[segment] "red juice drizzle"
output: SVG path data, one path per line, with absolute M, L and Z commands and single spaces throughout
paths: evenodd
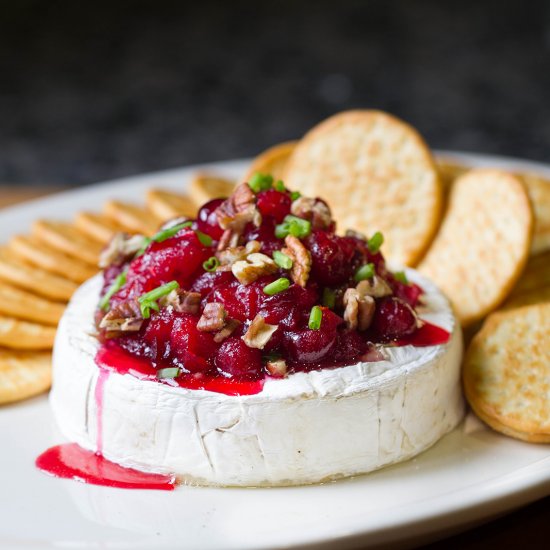
M 136 357 L 127 352 L 114 342 L 111 341 L 102 345 L 96 354 L 95 361 L 101 370 L 107 370 L 114 371 L 120 374 L 129 374 L 141 380 L 153 380 L 167 385 L 178 386 L 189 389 L 201 389 L 233 396 L 257 394 L 263 390 L 264 380 L 243 381 L 228 378 L 203 375 L 197 377 L 192 374 L 182 374 L 176 379 L 158 380 L 156 375 L 157 371 L 150 362 L 142 358 Z
M 396 346 L 412 345 L 416 347 L 425 347 L 446 344 L 450 338 L 450 333 L 442 328 L 426 321 L 422 321 L 425 323 L 412 334 L 398 339 L 395 343 Z
M 110 487 L 136 489 L 174 490 L 176 483 L 176 478 L 172 475 L 168 475 L 147 473 L 124 467 L 109 461 L 99 454 L 84 449 L 74 443 L 70 443 L 52 447 L 39 456 L 35 463 L 38 469 L 49 475 L 60 478 L 76 480 L 84 483 Z

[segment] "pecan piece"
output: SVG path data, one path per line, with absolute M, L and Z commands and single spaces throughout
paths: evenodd
M 128 234 L 119 232 L 115 234 L 107 246 L 101 253 L 99 259 L 99 268 L 105 268 L 111 265 L 120 265 L 136 254 L 143 246 L 146 242 L 146 237 L 142 235 L 135 235 L 129 236 Z
M 218 243 L 217 250 L 218 253 L 230 247 L 232 248 L 237 247 L 240 237 L 240 233 L 235 231 L 231 229 L 226 229 L 222 235 Z
M 345 236 L 355 238 L 359 240 L 367 242 L 366 241 L 368 240 L 365 234 L 351 229 L 347 229 L 345 232 Z
M 207 303 L 197 324 L 197 328 L 199 331 L 210 332 L 216 332 L 220 330 L 224 327 L 227 314 L 222 304 L 214 302 Z
M 139 304 L 136 300 L 130 300 L 121 303 L 110 310 L 101 320 L 99 324 L 99 329 L 106 329 L 105 338 L 112 338 L 120 336 L 125 332 L 134 332 L 140 330 L 143 320 Z
M 167 295 L 160 298 L 159 303 L 162 307 L 166 307 L 170 306 L 177 312 L 182 312 L 187 313 L 196 314 L 200 311 L 201 294 L 197 292 L 186 291 L 180 288 L 178 288 L 173 290 Z
M 360 331 L 367 330 L 371 325 L 375 310 L 375 300 L 370 296 L 362 296 L 357 289 L 352 288 L 348 288 L 344 295 L 344 303 L 345 307 L 344 314 L 344 319 L 349 329 L 356 329 Z
M 310 251 L 309 252 L 298 238 L 288 234 L 285 239 L 286 247 L 282 249 L 282 252 L 288 256 L 294 261 L 290 272 L 291 280 L 300 286 L 305 287 L 311 270 L 312 262 Z
M 374 298 L 380 298 L 394 294 L 391 288 L 385 280 L 379 276 L 376 275 L 368 279 L 360 281 L 356 287 L 361 296 L 370 296 Z
M 257 314 L 249 326 L 246 332 L 242 337 L 242 339 L 249 348 L 263 349 L 273 334 L 277 329 L 279 325 L 271 325 L 266 323 L 264 318 L 260 315 Z
M 247 256 L 260 251 L 261 246 L 260 242 L 254 240 L 249 242 L 244 246 L 226 248 L 222 251 L 217 253 L 217 256 L 220 262 L 219 271 L 225 271 L 230 270 L 232 265 L 236 262 L 246 260 Z
M 267 255 L 260 253 L 252 253 L 247 256 L 246 260 L 241 260 L 234 263 L 231 268 L 234 275 L 242 284 L 247 285 L 253 282 L 264 275 L 269 275 L 277 271 L 277 266 L 273 260 Z
M 261 223 L 261 216 L 256 206 L 256 198 L 253 192 L 247 183 L 242 183 L 236 187 L 232 195 L 221 204 L 215 211 L 220 227 L 224 229 L 230 229 L 240 234 L 247 223 L 252 222 L 258 227 Z
M 329 227 L 332 222 L 331 212 L 328 206 L 322 201 L 318 199 L 306 197 L 300 197 L 291 204 L 291 213 L 296 216 L 310 221 L 313 229 L 324 229 Z
M 237 329 L 240 324 L 239 320 L 233 319 L 227 319 L 223 328 L 215 334 L 213 339 L 215 343 L 220 343 L 224 341 L 228 337 Z
M 285 359 L 275 359 L 273 360 L 269 360 L 266 364 L 266 368 L 268 372 L 271 376 L 282 378 L 286 377 L 287 373 L 287 365 Z

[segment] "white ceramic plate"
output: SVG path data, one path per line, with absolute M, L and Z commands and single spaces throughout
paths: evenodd
M 59 442 L 45 396 L 30 401 L 0 408 L 0 547 L 33 549 L 56 548 L 174 549 L 189 548 L 360 547 L 388 545 L 412 546 L 470 526 L 550 494 L 550 446 L 527 444 L 500 436 L 483 426 L 472 416 L 432 448 L 415 459 L 365 476 L 323 485 L 293 488 L 255 489 L 225 489 L 180 487 L 173 493 L 111 489 L 46 477 L 33 467 L 35 457 L 50 446 Z M 98 209 L 106 198 L 136 200 L 150 185 L 181 188 L 196 169 L 210 169 L 236 178 L 243 173 L 244 162 L 228 162 L 124 179 L 64 193 L 3 211 L 0 215 L 0 234 L 5 241 L 11 234 L 28 230 L 30 223 L 38 217 L 68 218 L 79 209 Z M 446 157 L 473 164 L 539 171 L 550 177 L 550 167 L 515 160 L 466 154 L 441 153 Z

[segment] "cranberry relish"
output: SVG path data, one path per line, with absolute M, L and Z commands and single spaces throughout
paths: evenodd
M 320 199 L 310 199 L 288 191 L 282 182 L 257 173 L 250 182 L 240 184 L 230 198 L 211 200 L 200 209 L 196 220 L 175 220 L 166 225 L 151 239 L 140 236 L 117 235 L 103 253 L 104 283 L 96 318 L 101 340 L 114 342 L 135 357 L 149 361 L 163 380 L 184 376 L 229 378 L 237 380 L 259 380 L 265 376 L 284 377 L 288 372 L 346 365 L 372 357 L 373 344 L 399 342 L 415 333 L 421 324 L 414 310 L 422 293 L 418 286 L 408 282 L 404 274 L 389 272 L 379 248 L 384 240 L 379 232 L 369 239 L 349 230 L 344 237 L 337 235 L 328 205 Z

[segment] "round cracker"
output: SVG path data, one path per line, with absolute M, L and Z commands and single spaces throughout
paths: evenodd
M 51 352 L 29 352 L 0 349 L 0 404 L 18 401 L 47 391 L 51 384 Z
M 115 233 L 123 231 L 122 227 L 103 214 L 88 212 L 80 212 L 75 215 L 74 223 L 77 228 L 88 237 L 105 245 L 109 243 L 115 234 Z
M 385 237 L 384 254 L 397 264 L 416 265 L 427 249 L 435 234 L 442 214 L 443 194 L 436 167 L 429 149 L 419 134 L 411 126 L 388 114 L 377 111 L 349 111 L 331 117 L 314 128 L 300 141 L 288 162 L 284 180 L 289 187 L 311 196 L 320 196 L 328 201 L 341 229 L 352 229 L 368 234 L 381 231 Z
M 203 173 L 199 173 L 194 176 L 189 185 L 189 193 L 192 200 L 196 205 L 201 205 L 215 198 L 225 198 L 231 195 L 235 186 L 234 182 L 215 175 Z
M 530 253 L 535 254 L 550 250 L 550 180 L 542 178 L 534 174 L 521 174 L 521 178 L 525 184 L 532 202 L 535 218 L 533 240 Z
M 489 317 L 481 330 L 473 339 L 466 355 L 463 373 L 463 379 L 466 397 L 475 413 L 497 431 L 526 441 L 544 443 L 550 442 L 550 350 L 547 337 L 550 332 L 550 303 L 523 307 L 505 312 L 497 312 Z
M 17 288 L 4 282 L 0 282 L 0 313 L 25 320 L 38 322 L 56 326 L 64 312 L 65 308 L 64 304 L 41 298 L 31 293 Z
M 293 152 L 298 142 L 296 141 L 288 141 L 271 147 L 260 154 L 253 160 L 243 180 L 248 181 L 255 173 L 270 174 L 276 181 L 284 178 L 285 170 L 288 161 Z
M 147 206 L 160 221 L 165 221 L 182 216 L 191 219 L 196 217 L 197 212 L 197 208 L 187 196 L 162 189 L 155 188 L 147 190 L 146 200 Z
M 499 170 L 478 169 L 461 176 L 453 185 L 445 217 L 438 235 L 419 268 L 421 272 L 434 281 L 449 298 L 462 325 L 467 326 L 482 318 L 495 309 L 508 295 L 519 278 L 528 258 L 533 224 L 533 217 L 528 195 L 521 182 L 515 176 Z
M 21 320 L 11 317 L 0 316 L 0 345 L 13 349 L 32 350 L 47 350 L 52 349 L 55 338 L 56 331 L 55 327 L 40 324 Z
M 158 230 L 160 222 L 148 209 L 142 206 L 115 200 L 109 200 L 104 205 L 103 209 L 106 216 L 129 232 L 143 234 L 149 236 L 154 235 Z

